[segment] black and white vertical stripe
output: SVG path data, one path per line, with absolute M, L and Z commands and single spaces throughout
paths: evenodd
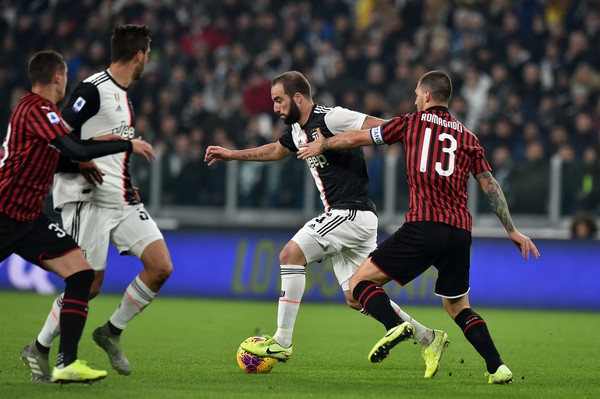
M 76 205 L 76 209 L 75 214 L 71 223 L 71 230 L 70 234 L 75 241 L 79 243 L 79 234 L 81 219 L 81 210 L 83 206 L 84 202 L 77 202 Z

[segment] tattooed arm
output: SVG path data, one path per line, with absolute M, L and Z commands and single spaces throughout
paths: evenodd
M 516 229 L 513 223 L 503 191 L 494 177 L 488 170 L 475 176 L 492 210 L 500 220 L 514 244 L 520 249 L 522 256 L 528 260 L 531 252 L 537 260 L 539 257 L 539 252 L 534 244 L 529 237 L 525 236 Z
M 504 194 L 501 188 L 496 180 L 488 170 L 476 176 L 476 177 L 492 210 L 500 220 L 504 227 L 508 233 L 515 230 Z
M 289 156 L 292 152 L 278 141 L 258 147 L 240 150 L 232 150 L 218 146 L 211 146 L 207 147 L 204 160 L 210 166 L 219 161 L 241 160 L 242 161 L 273 161 L 280 160 Z
M 375 144 L 372 138 L 370 129 L 354 130 L 346 131 L 332 137 L 325 138 L 322 133 L 319 127 L 317 130 L 318 138 L 308 143 L 300 144 L 297 157 L 300 159 L 307 159 L 323 153 L 328 150 L 339 150 L 352 148 L 371 145 Z

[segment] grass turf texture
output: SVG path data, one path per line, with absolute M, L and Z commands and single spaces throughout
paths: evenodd
M 244 374 L 237 366 L 235 356 L 239 343 L 260 328 L 274 334 L 276 319 L 276 302 L 250 302 L 160 297 L 124 331 L 122 342 L 133 368 L 131 377 L 120 376 L 110 368 L 106 354 L 91 341 L 91 332 L 108 318 L 121 299 L 115 296 L 102 295 L 91 302 L 91 309 L 79 350 L 80 357 L 93 367 L 109 370 L 109 376 L 103 381 L 88 385 L 38 385 L 30 382 L 27 369 L 19 359 L 20 350 L 35 337 L 54 298 L 30 293 L 0 291 L 2 336 L 0 343 L 0 397 L 5 398 L 199 398 L 391 398 L 396 397 L 419 398 L 600 398 L 600 345 L 595 335 L 600 329 L 600 318 L 598 313 L 477 309 L 487 321 L 501 355 L 514 374 L 515 382 L 506 386 L 488 385 L 483 361 L 441 308 L 407 307 L 406 311 L 428 326 L 448 331 L 451 342 L 443 357 L 440 371 L 432 381 L 423 379 L 424 366 L 419 347 L 411 342 L 399 344 L 381 364 L 369 364 L 367 355 L 372 346 L 386 332 L 379 323 L 340 304 L 303 303 L 297 320 L 293 356 L 288 362 L 277 364 L 269 375 Z M 51 365 L 56 359 L 57 341 L 51 352 Z

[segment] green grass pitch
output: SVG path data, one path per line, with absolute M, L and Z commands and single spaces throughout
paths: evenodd
M 0 291 L 1 310 L 0 369 L 0 398 L 144 398 L 279 398 L 445 398 L 600 398 L 600 344 L 596 335 L 600 329 L 600 314 L 591 312 L 514 310 L 475 308 L 486 320 L 503 358 L 514 374 L 515 382 L 504 386 L 488 385 L 483 361 L 440 307 L 405 307 L 407 312 L 426 325 L 447 331 L 452 342 L 443 357 L 440 371 L 432 381 L 423 379 L 424 366 L 419 346 L 409 342 L 400 344 L 391 353 L 390 357 L 380 364 L 370 364 L 366 359 L 371 346 L 386 332 L 379 323 L 340 304 L 304 303 L 300 310 L 294 338 L 294 355 L 288 363 L 278 363 L 269 375 L 244 374 L 236 365 L 235 354 L 239 343 L 260 328 L 271 334 L 275 331 L 277 302 L 232 301 L 160 297 L 131 323 L 122 336 L 122 342 L 133 368 L 132 376 L 119 376 L 109 367 L 107 356 L 91 342 L 91 331 L 108 318 L 120 300 L 118 296 L 102 295 L 91 302 L 91 308 L 78 355 L 93 367 L 110 370 L 104 381 L 88 385 L 38 385 L 30 382 L 27 370 L 18 357 L 21 349 L 35 337 L 45 318 L 53 297 L 21 292 Z M 57 341 L 51 351 L 51 363 L 56 359 Z

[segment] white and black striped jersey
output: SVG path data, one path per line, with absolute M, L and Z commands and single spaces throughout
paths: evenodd
M 132 140 L 135 132 L 133 108 L 126 89 L 118 84 L 107 70 L 95 74 L 87 78 L 76 87 L 62 111 L 63 118 L 68 128 L 81 139 L 89 139 L 110 133 L 115 134 L 126 140 Z M 55 176 L 53 192 L 54 208 L 61 209 L 64 204 L 70 202 L 93 202 L 100 206 L 115 208 L 127 204 L 137 204 L 132 188 L 129 170 L 129 152 L 123 152 L 94 159 L 104 176 L 104 183 L 96 186 L 90 185 L 79 172 L 75 164 L 63 158 L 59 165 L 58 172 Z
M 329 150 L 318 156 L 306 160 L 317 187 L 320 193 L 320 197 L 326 212 L 332 209 L 344 209 L 367 210 L 375 212 L 375 206 L 369 195 L 369 183 L 366 165 L 362 149 L 362 147 L 343 150 Z M 292 151 L 297 152 L 300 144 L 313 141 L 317 136 L 316 128 L 320 128 L 322 133 L 325 137 L 330 137 L 348 130 L 360 130 L 367 115 L 340 107 L 333 108 L 320 105 L 315 105 L 305 125 L 301 126 L 297 123 L 291 125 L 289 129 L 279 140 L 282 145 Z

